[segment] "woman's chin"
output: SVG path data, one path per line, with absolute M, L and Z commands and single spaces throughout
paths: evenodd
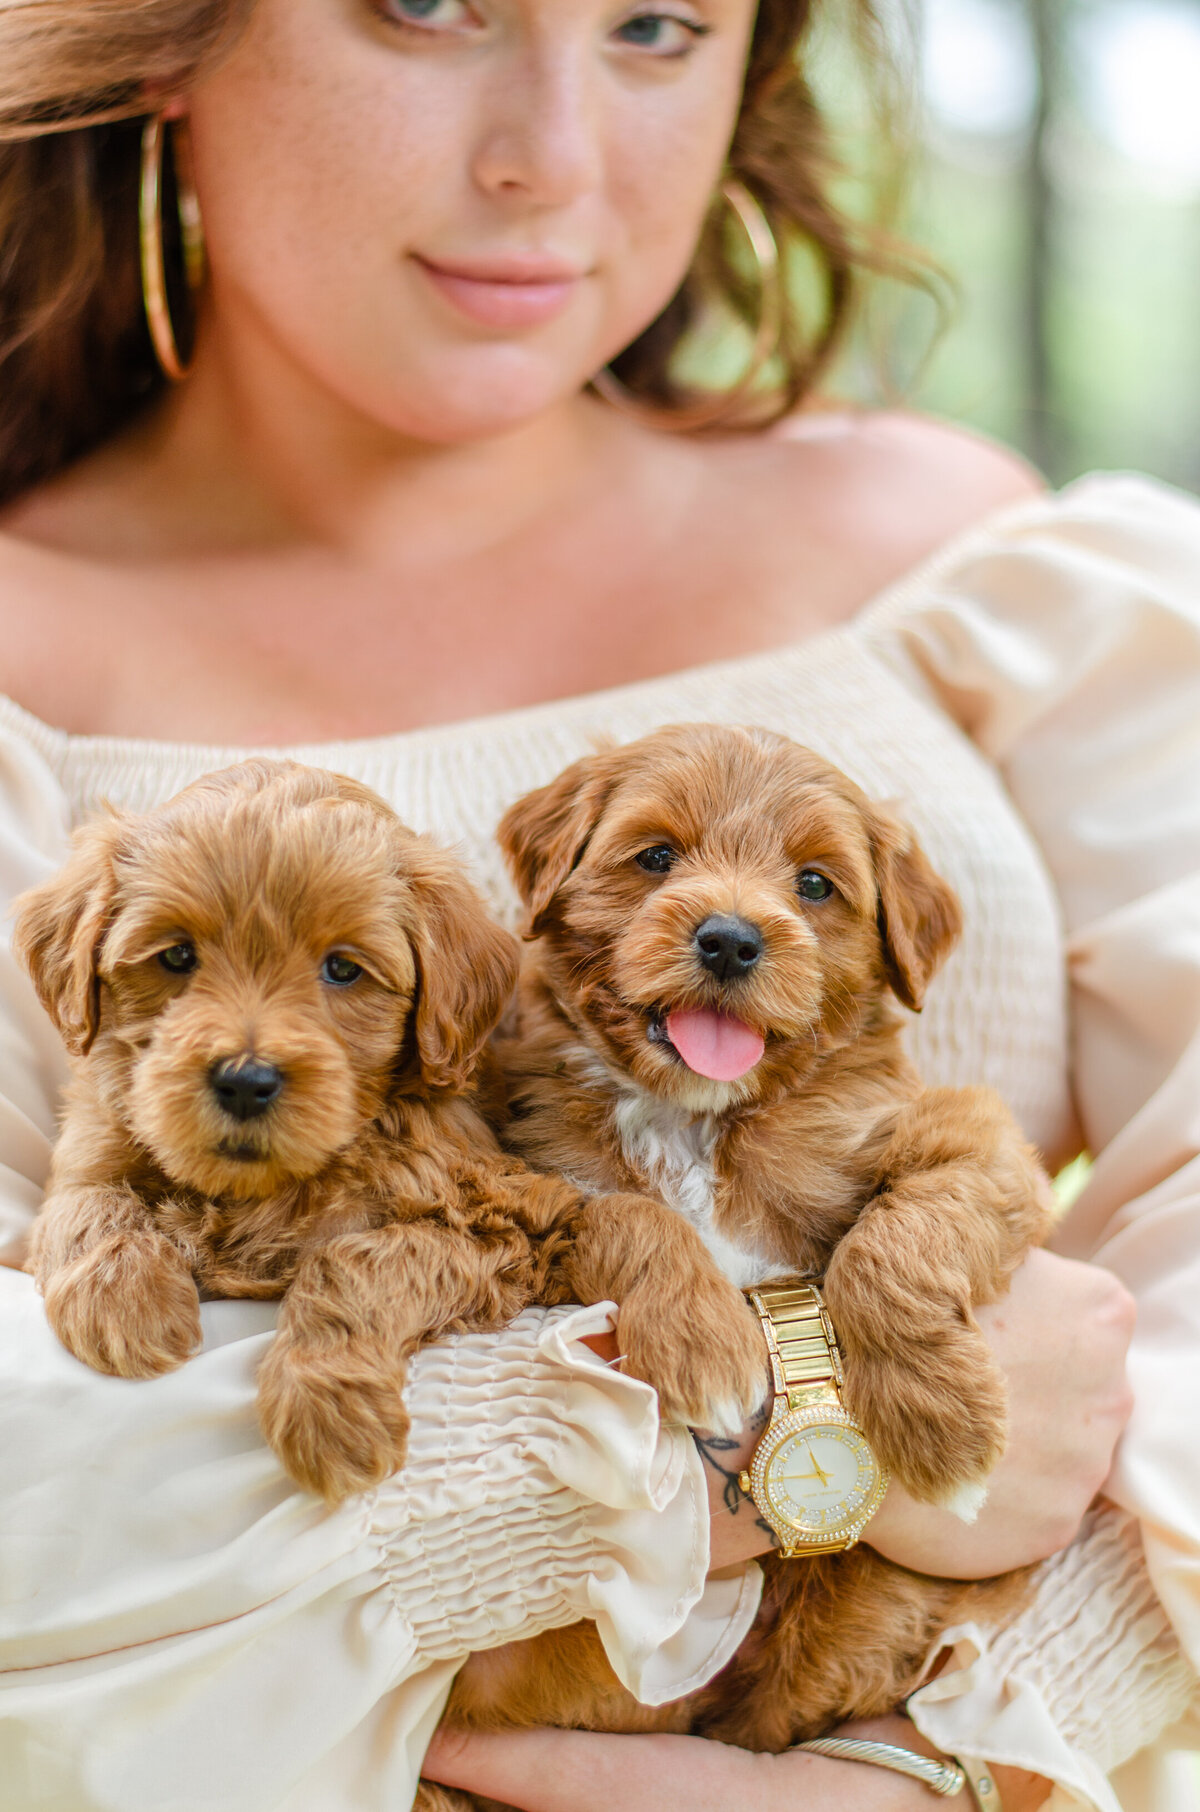
M 592 373 L 591 347 L 562 347 L 543 334 L 450 348 L 434 345 L 415 360 L 409 353 L 395 370 L 391 386 L 355 385 L 367 410 L 398 434 L 436 444 L 450 445 L 509 433 L 576 401 Z
M 398 409 L 395 419 L 386 423 L 404 440 L 442 447 L 465 446 L 513 434 L 570 406 L 575 392 L 499 400 L 479 399 L 456 406 L 441 400 L 427 409 Z

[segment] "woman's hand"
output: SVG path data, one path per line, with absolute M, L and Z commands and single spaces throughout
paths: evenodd
M 879 1767 L 792 1751 L 779 1756 L 758 1754 L 699 1738 L 664 1735 L 625 1736 L 545 1729 L 484 1734 L 438 1731 L 426 1756 L 423 1773 L 441 1784 L 488 1796 L 527 1812 L 677 1812 L 686 1806 L 688 1812 L 798 1812 L 929 1812 L 934 1801 L 929 1789 L 910 1778 Z M 937 1753 L 900 1714 L 846 1727 L 837 1734 L 867 1737 L 932 1755 Z M 1005 1812 L 1034 1812 L 1049 1794 L 1049 1782 L 1015 1770 L 997 1769 Z

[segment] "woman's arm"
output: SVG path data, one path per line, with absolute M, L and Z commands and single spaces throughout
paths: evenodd
M 391 1481 L 332 1510 L 291 1484 L 262 1440 L 255 1411 L 257 1366 L 272 1336 L 275 1304 L 205 1303 L 203 1349 L 179 1370 L 144 1383 L 103 1376 L 76 1362 L 52 1336 L 31 1278 L 0 1270 L 0 1812 L 68 1804 L 74 1812 L 161 1812 L 166 1785 L 177 1812 L 257 1812 L 284 1801 L 298 1812 L 390 1812 L 411 1802 L 423 1751 L 463 1656 L 589 1616 L 599 1624 L 613 1666 L 635 1692 L 652 1701 L 691 1690 L 724 1664 L 749 1626 L 758 1598 L 752 1578 L 705 1582 L 707 1520 L 700 1463 L 685 1432 L 659 1428 L 652 1391 L 603 1367 L 573 1338 L 605 1327 L 604 1310 L 530 1311 L 502 1334 L 455 1338 L 414 1355 L 405 1398 L 412 1418 L 408 1463 Z
M 497 1799 L 526 1812 L 714 1812 L 923 1812 L 937 1805 L 928 1788 L 913 1779 L 879 1767 L 795 1751 L 775 1756 L 682 1736 L 616 1736 L 542 1729 L 489 1734 L 439 1732 L 425 1758 L 424 1773 L 437 1782 Z M 939 1753 L 901 1714 L 847 1726 L 839 1734 L 863 1737 L 935 1756 Z M 1034 1812 L 1049 1797 L 1050 1782 L 1016 1768 L 995 1770 L 1005 1812 Z

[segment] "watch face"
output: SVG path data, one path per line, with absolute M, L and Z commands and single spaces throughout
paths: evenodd
M 815 1415 L 789 1414 L 778 1428 L 778 1437 L 763 1458 L 758 1494 L 771 1519 L 801 1535 L 819 1540 L 846 1533 L 855 1525 L 861 1526 L 876 1509 L 885 1489 L 880 1469 L 865 1438 L 849 1417 L 826 1411 Z

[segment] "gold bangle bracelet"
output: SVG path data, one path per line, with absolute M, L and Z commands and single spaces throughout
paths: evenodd
M 825 1755 L 833 1758 L 873 1764 L 915 1778 L 939 1796 L 950 1797 L 960 1794 L 967 1782 L 965 1771 L 956 1763 L 935 1760 L 899 1746 L 860 1739 L 830 1737 L 816 1739 L 794 1745 L 796 1749 Z
M 792 1746 L 798 1750 L 822 1754 L 832 1758 L 862 1762 L 884 1767 L 916 1779 L 941 1797 L 955 1797 L 967 1788 L 979 1812 L 1003 1812 L 1002 1802 L 992 1771 L 987 1765 L 970 1758 L 952 1757 L 946 1760 L 936 1760 L 899 1746 L 860 1739 L 831 1737 L 811 1740 Z

